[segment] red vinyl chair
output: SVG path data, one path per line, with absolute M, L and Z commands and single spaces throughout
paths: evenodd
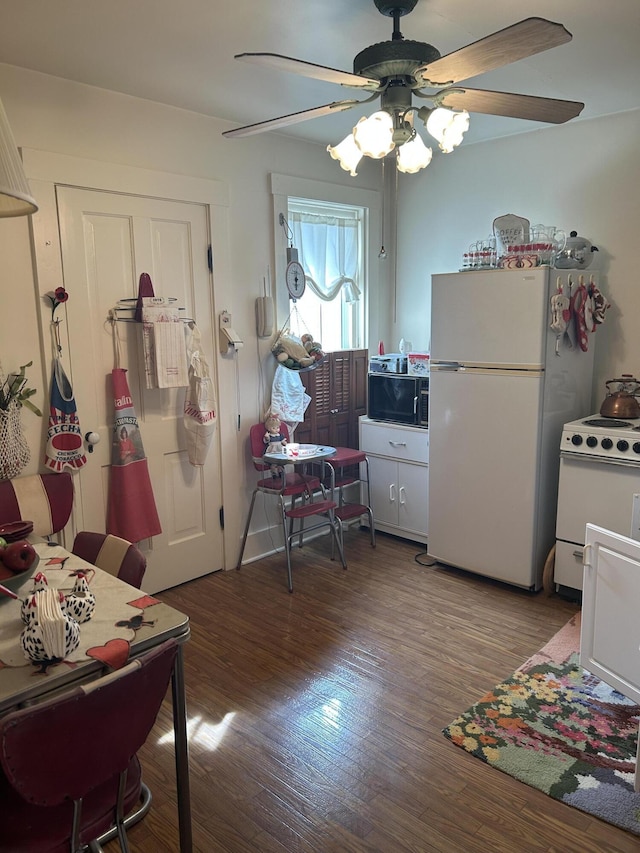
M 135 545 L 122 538 L 109 534 L 82 531 L 76 535 L 72 549 L 73 554 L 103 570 L 115 576 L 132 586 L 140 590 L 147 565 L 146 557 Z
M 0 853 L 79 853 L 89 844 L 91 850 L 101 850 L 99 844 L 117 835 L 123 853 L 127 853 L 126 825 L 133 820 L 125 817 L 137 803 L 143 791 L 140 766 L 136 753 L 147 740 L 165 696 L 174 665 L 177 648 L 175 641 L 169 640 L 126 666 L 95 681 L 75 687 L 48 700 L 12 712 L 0 718 L 0 801 L 3 805 L 0 832 Z
M 299 520 L 302 526 L 310 516 L 325 516 L 324 520 L 304 529 L 308 532 L 327 526 L 331 529 L 337 543 L 343 567 L 346 568 L 342 543 L 342 532 L 338 527 L 334 514 L 336 504 L 332 501 L 325 500 L 313 502 L 313 493 L 322 490 L 320 479 L 316 476 L 286 472 L 283 466 L 259 461 L 263 456 L 266 445 L 264 441 L 265 427 L 263 423 L 252 425 L 250 432 L 250 447 L 255 469 L 262 475 L 253 491 L 248 516 L 243 535 L 237 569 L 240 569 L 256 499 L 259 493 L 277 497 L 281 515 L 285 547 L 287 555 L 288 583 L 289 591 L 293 591 L 290 553 L 292 538 L 302 535 L 302 528 L 294 533 L 293 529 L 295 520 Z M 290 440 L 286 423 L 281 423 L 281 431 L 286 441 Z M 286 497 L 292 499 L 288 510 L 285 502 Z M 296 506 L 297 497 L 301 498 L 301 506 Z
M 335 514 L 342 522 L 361 517 L 366 514 L 368 516 L 371 546 L 375 548 L 375 533 L 373 513 L 371 504 L 370 487 L 369 461 L 364 451 L 345 447 L 336 447 L 336 454 L 326 459 L 325 464 L 333 471 L 330 485 L 333 491 L 338 490 L 338 499 Z M 366 503 L 344 502 L 344 487 L 355 483 L 366 484 Z M 366 480 L 361 475 L 361 469 L 364 465 Z
M 71 474 L 66 472 L 56 474 L 52 473 L 31 475 L 0 481 L 0 525 L 22 520 L 32 521 L 34 525 L 33 532 L 36 536 L 48 537 L 64 528 L 69 520 L 72 511 L 74 492 Z

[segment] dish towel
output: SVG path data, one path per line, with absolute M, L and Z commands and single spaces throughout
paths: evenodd
M 299 373 L 294 370 L 290 370 L 282 365 L 277 365 L 272 385 L 271 411 L 287 423 L 292 434 L 297 425 L 304 420 L 304 414 L 311 399 L 306 392 Z
M 115 412 L 106 532 L 135 543 L 162 532 L 154 497 L 141 435 L 129 388 L 125 368 L 115 368 L 112 372 L 114 402 Z
M 186 387 L 189 383 L 185 333 L 185 329 L 177 308 L 173 307 L 163 297 L 146 297 L 142 299 L 143 335 L 143 348 L 147 389 L 159 388 Z

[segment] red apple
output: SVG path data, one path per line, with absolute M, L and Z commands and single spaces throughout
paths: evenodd
M 16 573 L 22 572 L 28 570 L 33 564 L 37 555 L 33 546 L 27 540 L 21 540 L 7 544 L 5 548 L 0 551 L 0 557 L 4 566 Z

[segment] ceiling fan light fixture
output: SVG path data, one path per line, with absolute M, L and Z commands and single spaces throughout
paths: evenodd
M 425 122 L 427 130 L 432 137 L 438 141 L 440 149 L 445 153 L 450 153 L 462 142 L 463 136 L 469 127 L 469 113 L 465 110 L 457 112 L 441 107 L 439 107 L 430 112 Z
M 352 132 L 336 146 L 327 146 L 327 150 L 331 157 L 339 161 L 340 166 L 352 176 L 357 176 L 356 168 L 363 156 L 363 153 L 357 145 L 354 138 L 354 134 Z
M 397 150 L 397 169 L 402 172 L 406 173 L 413 174 L 428 166 L 432 158 L 432 149 L 427 147 L 420 136 L 416 133 L 413 138 L 401 146 Z
M 363 155 L 376 159 L 381 159 L 391 152 L 395 146 L 393 139 L 393 118 L 387 111 L 377 111 L 370 116 L 361 118 L 353 129 L 353 139 Z

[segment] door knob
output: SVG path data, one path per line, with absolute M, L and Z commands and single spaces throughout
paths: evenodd
M 92 453 L 95 445 L 99 443 L 100 439 L 100 436 L 97 432 L 90 431 L 85 434 L 84 438 L 87 443 L 88 447 L 88 452 Z

